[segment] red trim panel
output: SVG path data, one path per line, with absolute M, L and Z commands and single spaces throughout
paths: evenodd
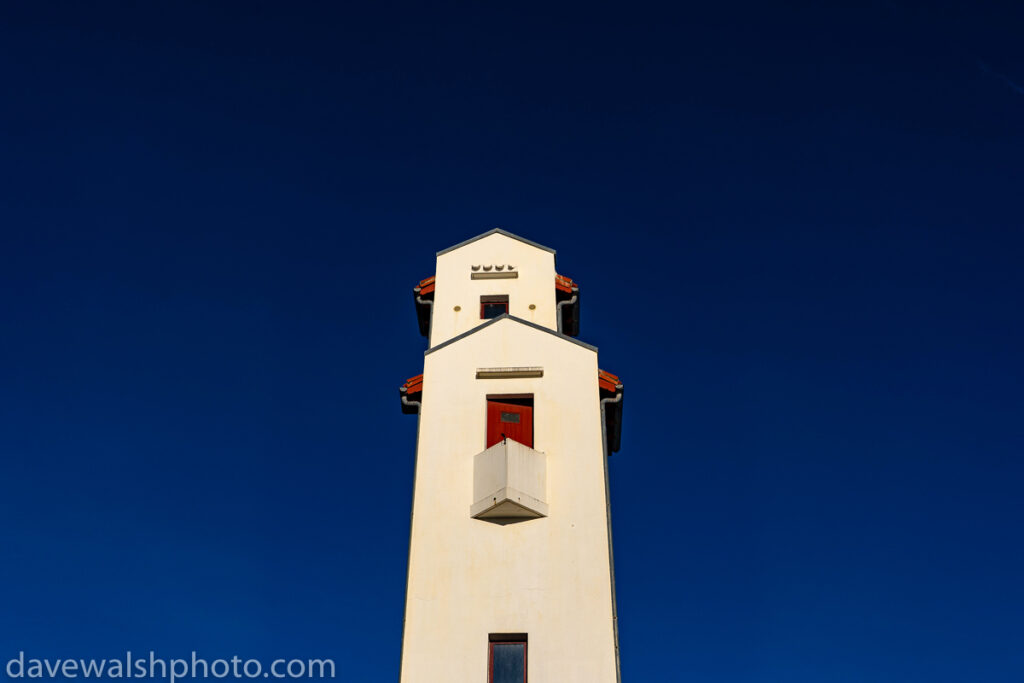
M 420 281 L 418 286 L 413 289 L 417 289 L 420 296 L 432 293 L 435 288 L 435 277 L 432 276 Z
M 620 377 L 599 369 L 598 371 L 599 389 L 615 392 L 616 386 L 622 384 Z
M 407 394 L 414 394 L 422 391 L 423 379 L 423 375 L 422 374 L 409 378 L 404 385 Z

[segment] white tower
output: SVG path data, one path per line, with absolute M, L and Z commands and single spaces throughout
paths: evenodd
M 401 683 L 615 683 L 619 680 L 617 635 L 606 457 L 619 446 L 623 388 L 618 378 L 598 369 L 597 348 L 578 341 L 579 291 L 574 282 L 555 273 L 555 251 L 496 228 L 437 254 L 436 274 L 414 289 L 421 332 L 429 339 L 422 372 L 400 388 L 403 411 L 419 415 L 401 673 Z

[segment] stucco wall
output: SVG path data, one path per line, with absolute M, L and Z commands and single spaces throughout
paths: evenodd
M 488 633 L 528 633 L 530 683 L 613 683 L 616 676 L 596 351 L 506 318 L 425 356 L 402 671 L 402 681 L 409 683 L 486 682 Z M 486 447 L 486 396 L 498 394 L 534 394 L 534 447 L 546 454 L 548 517 L 504 525 L 470 518 L 469 507 L 473 501 L 473 457 Z M 522 245 L 535 257 L 512 256 L 524 268 L 542 269 L 548 295 L 535 303 L 553 325 L 553 255 Z M 480 255 L 460 255 L 438 269 L 437 308 L 452 304 L 441 277 L 468 277 L 469 263 L 481 260 Z M 539 378 L 476 379 L 477 367 L 541 366 L 545 373 Z M 525 291 L 532 291 L 532 279 L 521 278 Z M 509 248 L 504 237 L 493 248 Z
M 437 260 L 435 297 L 432 315 L 430 346 L 435 346 L 482 323 L 479 307 L 481 295 L 509 295 L 509 314 L 557 330 L 554 289 L 555 275 L 555 254 L 501 234 L 495 233 L 452 251 L 440 255 Z M 471 280 L 472 265 L 513 265 L 519 276 L 515 279 Z M 458 305 L 461 311 L 453 310 Z

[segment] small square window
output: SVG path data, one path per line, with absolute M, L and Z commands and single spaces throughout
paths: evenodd
M 499 316 L 508 313 L 509 299 L 507 295 L 486 295 L 481 297 L 480 315 L 481 319 L 491 319 Z
M 527 683 L 527 639 L 525 634 L 492 634 L 489 639 L 488 666 L 488 683 Z

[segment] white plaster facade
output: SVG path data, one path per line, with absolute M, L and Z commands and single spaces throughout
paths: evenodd
M 439 254 L 430 341 L 424 363 L 418 437 L 401 672 L 402 683 L 482 683 L 488 680 L 488 634 L 522 633 L 528 636 L 528 682 L 533 683 L 615 683 L 618 678 L 617 648 L 606 469 L 596 349 L 556 332 L 554 252 L 499 232 Z M 544 501 L 544 516 L 505 523 L 473 518 L 475 459 L 486 447 L 486 403 L 489 395 L 533 395 L 534 448 L 544 459 L 544 491 L 529 494 Z M 508 293 L 510 316 L 486 321 L 480 319 L 479 296 Z M 471 280 L 472 265 L 514 265 L 518 278 Z M 541 368 L 527 376 L 477 377 L 479 368 Z
M 557 330 L 554 290 L 555 270 L 555 252 L 496 232 L 480 239 L 439 254 L 435 272 L 436 286 L 429 346 L 434 347 L 481 324 L 479 312 L 480 296 L 485 295 L 509 295 L 509 315 L 538 324 L 552 330 Z M 473 275 L 511 273 L 515 273 L 518 277 L 497 279 L 472 279 Z M 494 270 L 498 265 L 503 266 L 502 272 Z

